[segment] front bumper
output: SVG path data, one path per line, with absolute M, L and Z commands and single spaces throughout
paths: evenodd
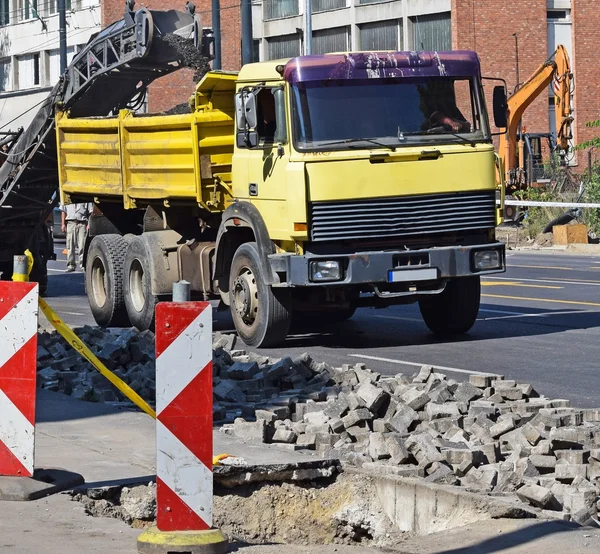
M 505 272 L 505 247 L 502 242 L 481 245 L 454 247 L 445 247 L 405 251 L 381 251 L 339 255 L 304 255 L 276 254 L 269 256 L 273 271 L 280 276 L 281 286 L 331 286 L 385 283 L 389 284 L 401 282 L 409 284 L 425 282 L 432 282 L 452 278 Z M 344 269 L 340 280 L 326 282 L 312 282 L 310 278 L 310 263 L 319 260 L 337 260 Z M 479 271 L 474 267 L 473 254 L 482 250 L 498 250 L 500 254 L 500 267 L 489 270 Z

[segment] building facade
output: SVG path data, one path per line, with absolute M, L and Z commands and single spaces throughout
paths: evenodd
M 57 0 L 0 0 L 0 132 L 17 129 L 22 126 L 27 126 L 36 113 L 36 108 L 47 96 L 60 77 L 59 42 Z M 67 30 L 68 62 L 101 26 L 99 0 L 67 0 Z

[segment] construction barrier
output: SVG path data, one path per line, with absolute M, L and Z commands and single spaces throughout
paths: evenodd
M 227 551 L 227 541 L 222 533 L 212 527 L 213 484 L 212 389 L 212 306 L 206 302 L 173 302 L 158 304 L 156 308 L 156 391 L 157 435 L 157 525 L 143 533 L 138 539 L 139 553 L 162 552 L 203 552 L 218 553 Z
M 37 334 L 38 312 L 38 284 L 25 282 L 0 282 L 0 475 L 9 476 L 32 477 L 34 469 L 34 441 L 36 386 Z

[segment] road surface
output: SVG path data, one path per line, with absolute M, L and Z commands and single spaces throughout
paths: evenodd
M 561 252 L 508 252 L 507 273 L 482 280 L 482 303 L 478 321 L 469 335 L 453 340 L 440 340 L 430 334 L 421 319 L 417 305 L 391 307 L 384 310 L 360 309 L 352 319 L 331 329 L 290 336 L 284 347 L 260 352 L 279 357 L 309 352 L 314 359 L 339 366 L 344 363 L 365 362 L 370 368 L 385 374 L 412 373 L 422 364 L 439 365 L 441 371 L 457 379 L 467 379 L 470 372 L 487 372 L 530 383 L 541 393 L 549 397 L 570 399 L 578 407 L 597 407 L 600 403 L 600 256 L 574 255 Z M 85 296 L 83 273 L 64 273 L 63 245 L 57 245 L 59 261 L 50 263 L 49 302 L 72 326 L 94 324 Z M 215 311 L 215 329 L 231 332 L 232 326 L 228 313 Z

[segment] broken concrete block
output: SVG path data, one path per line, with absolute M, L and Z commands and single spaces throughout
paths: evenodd
M 530 423 L 527 423 L 521 427 L 521 432 L 528 442 L 533 446 L 537 445 L 543 438 L 543 437 L 539 430 Z
M 459 383 L 454 393 L 454 400 L 458 402 L 469 402 L 482 396 L 482 391 L 471 383 Z
M 422 466 L 426 467 L 435 462 L 440 462 L 445 461 L 444 456 L 436 446 L 432 437 L 426 433 L 413 433 L 405 440 L 405 446 Z
M 213 394 L 217 399 L 225 401 L 236 402 L 242 403 L 246 401 L 246 396 L 235 383 L 234 381 L 228 380 L 222 380 L 218 385 L 213 388 Z
M 296 438 L 296 434 L 292 431 L 286 429 L 282 427 L 278 427 L 275 431 L 272 438 L 272 442 L 279 443 L 288 443 L 290 444 L 295 442 Z
M 413 378 L 413 382 L 416 383 L 423 383 L 427 381 L 427 380 L 433 372 L 433 368 L 434 367 L 426 365 L 422 366 L 418 374 Z
M 338 399 L 330 403 L 327 408 L 324 409 L 324 413 L 330 418 L 341 418 L 345 416 L 348 412 L 350 408 L 346 399 L 344 396 L 339 396 Z
M 366 408 L 360 408 L 350 412 L 341 419 L 347 429 L 361 422 L 366 421 L 370 421 L 373 417 L 372 413 Z
M 443 404 L 431 403 L 430 401 L 425 407 L 425 412 L 429 419 L 447 418 L 460 417 L 460 411 L 458 410 L 458 406 L 456 402 L 447 402 Z
M 298 436 L 296 443 L 297 447 L 303 449 L 310 449 L 314 450 L 316 446 L 316 433 L 309 432 Z
M 240 362 L 236 362 L 226 370 L 225 378 L 237 380 L 247 380 L 252 378 L 261 371 L 257 363 L 255 362 L 244 363 Z
M 491 376 L 479 374 L 471 374 L 469 377 L 469 383 L 474 386 L 481 389 L 485 389 L 491 386 Z
M 519 499 L 533 506 L 546 509 L 553 505 L 555 499 L 552 493 L 549 489 L 535 485 L 526 485 L 517 490 L 516 494 Z
M 390 455 L 391 459 L 391 463 L 398 465 L 402 464 L 406 464 L 411 458 L 411 454 L 405 446 L 405 440 L 396 435 L 392 434 L 385 439 L 386 446 Z
M 557 464 L 557 459 L 553 456 L 534 455 L 532 454 L 529 458 L 531 462 L 541 474 L 549 473 L 553 472 Z
M 511 431 L 515 428 L 515 424 L 514 420 L 510 418 L 507 418 L 501 421 L 500 421 L 491 427 L 489 431 L 491 436 L 494 438 L 497 438 Z
M 590 450 L 566 450 L 562 449 L 560 450 L 555 450 L 554 453 L 559 462 L 570 465 L 580 465 L 587 464 L 589 460 L 590 454 Z
M 267 428 L 265 420 L 258 420 L 255 422 L 247 422 L 241 418 L 236 418 L 234 422 L 233 433 L 237 438 L 252 441 L 265 442 L 266 436 L 266 430 Z
M 369 443 L 368 453 L 374 461 L 390 458 L 391 456 L 387 444 L 386 440 L 383 433 L 371 433 Z
M 328 416 L 321 412 L 313 412 L 304 414 L 304 422 L 310 425 L 317 426 L 327 425 L 329 420 Z

